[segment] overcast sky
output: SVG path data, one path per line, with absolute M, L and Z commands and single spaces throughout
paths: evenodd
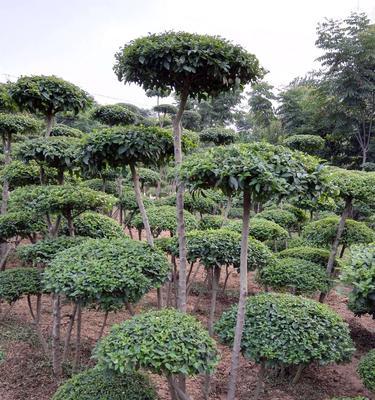
M 128 86 L 118 82 L 112 70 L 114 54 L 122 45 L 135 38 L 146 34 L 168 30 L 178 30 L 219 35 L 241 45 L 258 57 L 263 67 L 270 71 L 266 79 L 279 89 L 297 76 L 303 75 L 314 67 L 314 60 L 319 54 L 314 44 L 316 37 L 316 24 L 326 18 L 342 18 L 354 11 L 365 11 L 371 19 L 375 20 L 375 0 L 369 0 L 160 0 L 0 0 L 0 81 L 13 80 L 19 75 L 40 74 L 53 74 L 75 83 L 89 92 L 101 103 L 111 103 L 119 101 L 130 102 L 141 107 L 151 107 L 155 101 L 146 97 L 142 89 L 134 85 Z

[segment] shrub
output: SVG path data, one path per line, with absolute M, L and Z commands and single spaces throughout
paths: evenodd
M 328 247 L 335 239 L 339 221 L 339 217 L 328 217 L 323 219 L 309 223 L 303 228 L 302 235 L 303 238 L 313 245 L 320 247 Z M 369 243 L 375 240 L 375 235 L 374 231 L 367 227 L 365 223 L 359 222 L 349 219 L 347 219 L 345 223 L 345 228 L 339 243 L 348 247 L 353 244 L 364 243 Z
M 156 391 L 148 378 L 143 374 L 133 371 L 124 371 L 124 373 L 120 374 L 99 369 L 100 368 L 92 368 L 75 375 L 60 386 L 52 398 L 52 400 L 157 400 L 158 398 Z
M 228 217 L 231 218 L 242 218 L 243 214 L 243 209 L 238 207 L 233 207 L 229 210 Z
M 116 182 L 107 180 L 103 183 L 103 179 L 97 178 L 93 178 L 95 179 L 90 179 L 83 182 L 82 181 L 82 186 L 87 187 L 93 190 L 97 191 L 101 191 L 107 193 L 107 194 L 118 195 L 118 191 L 116 186 Z
M 147 208 L 147 214 L 152 234 L 154 237 L 158 237 L 162 231 L 168 231 L 173 235 L 176 231 L 177 227 L 176 212 L 176 208 L 172 206 L 152 206 Z M 198 225 L 198 221 L 192 214 L 185 210 L 184 217 L 185 227 L 187 231 L 196 228 Z M 136 214 L 132 220 L 132 224 L 136 229 L 140 230 L 144 229 L 143 221 L 140 214 Z
M 361 359 L 358 366 L 358 372 L 362 380 L 365 387 L 371 391 L 375 393 L 375 349 L 370 351 L 363 357 Z
M 314 362 L 321 364 L 346 362 L 350 360 L 355 349 L 351 340 L 349 328 L 342 318 L 327 306 L 305 298 L 288 294 L 265 293 L 249 297 L 247 301 L 245 323 L 241 349 L 244 356 L 258 363 L 266 360 L 268 364 L 285 365 L 291 365 L 308 364 Z M 232 345 L 237 311 L 237 306 L 224 313 L 216 325 L 216 332 L 223 343 Z
M 199 224 L 199 228 L 200 230 L 213 229 L 220 229 L 222 226 L 224 222 L 224 218 L 222 216 L 218 215 L 205 215 L 200 219 Z
M 122 228 L 114 219 L 102 214 L 95 212 L 87 211 L 75 218 L 74 223 L 74 230 L 76 235 L 84 237 L 89 237 L 97 239 L 104 238 L 110 239 L 111 238 L 120 238 L 124 236 L 124 233 Z M 68 235 L 69 231 L 67 225 L 63 225 L 62 230 L 63 234 Z
M 79 138 L 84 137 L 85 133 L 78 129 L 70 127 L 70 126 L 62 124 L 56 124 L 52 129 L 50 135 L 53 136 L 62 136 L 74 138 Z
M 234 142 L 236 138 L 236 133 L 233 129 L 229 129 L 224 127 L 214 127 L 208 128 L 203 130 L 200 134 L 200 140 L 205 143 L 212 143 L 216 145 L 222 145 L 229 144 Z
M 311 153 L 313 154 L 320 150 L 324 147 L 325 140 L 319 136 L 315 135 L 295 135 L 287 137 L 284 141 L 284 144 L 289 147 L 293 149 L 302 151 L 307 153 Z
M 24 262 L 28 264 L 37 264 L 48 265 L 53 258 L 60 252 L 69 248 L 76 246 L 80 244 L 85 240 L 87 240 L 87 238 L 77 236 L 73 237 L 67 236 L 61 236 L 56 238 L 48 238 L 41 240 L 34 244 L 28 245 L 24 245 L 17 248 L 17 256 Z
M 351 247 L 351 262 L 343 265 L 342 270 L 341 280 L 353 286 L 353 288 L 349 296 L 348 306 L 356 315 L 360 316 L 367 313 L 371 315 L 375 318 L 375 243 L 368 245 L 359 245 Z
M 313 294 L 318 291 L 323 292 L 327 292 L 330 287 L 330 280 L 327 275 L 324 268 L 320 265 L 306 260 L 288 257 L 289 258 L 278 259 L 276 262 L 258 270 L 257 279 L 258 282 L 265 286 L 269 286 L 275 289 L 280 290 L 288 289 L 291 290 L 297 294 Z
M 152 311 L 138 315 L 118 325 L 113 326 L 108 336 L 101 341 L 95 352 L 95 356 L 100 364 L 113 370 L 123 372 L 129 369 L 142 368 L 158 374 L 164 374 L 168 376 L 174 374 L 194 375 L 202 373 L 212 373 L 218 362 L 218 356 L 215 342 L 202 327 L 200 323 L 193 317 L 173 309 L 163 309 L 165 310 Z
M 289 211 L 280 209 L 268 209 L 256 214 L 254 218 L 260 218 L 272 221 L 276 223 L 282 227 L 286 229 L 290 229 L 297 223 L 297 219 L 294 214 Z
M 35 268 L 13 268 L 0 272 L 0 301 L 4 301 L 10 304 L 15 302 L 25 295 L 37 295 L 42 293 L 41 271 Z
M 37 233 L 45 231 L 46 225 L 36 216 L 29 212 L 20 211 L 16 212 L 10 212 L 6 214 L 0 215 L 0 242 L 5 242 L 10 239 L 16 236 L 20 236 L 22 238 L 30 237 Z
M 164 254 L 142 242 L 125 238 L 121 239 L 91 239 L 59 253 L 51 262 L 49 267 L 44 271 L 44 279 L 46 287 L 52 292 L 63 294 L 71 300 L 83 304 L 97 303 L 100 307 L 106 309 L 119 306 L 126 302 L 135 303 L 151 288 L 158 287 L 167 279 L 170 267 Z
M 117 104 L 107 105 L 98 106 L 94 111 L 92 115 L 94 119 L 99 121 L 104 124 L 112 126 L 117 125 L 126 125 L 131 124 L 135 122 L 137 118 L 135 114 L 127 108 Z
M 15 160 L 9 164 L 4 166 L 0 172 L 0 179 L 2 184 L 5 180 L 8 182 L 10 190 L 13 190 L 18 187 L 28 185 L 40 184 L 40 168 L 35 162 L 31 162 L 27 165 L 21 161 Z M 53 177 L 53 170 L 47 170 L 47 177 L 49 178 Z
M 141 184 L 142 187 L 147 187 L 156 186 L 157 184 L 161 179 L 159 172 L 146 168 L 139 168 L 138 170 L 139 180 Z
M 314 247 L 306 246 L 300 246 L 296 247 L 292 247 L 284 250 L 276 254 L 278 258 L 290 258 L 288 257 L 303 259 L 320 265 L 325 268 L 327 265 L 330 253 L 329 250 Z M 335 268 L 340 266 L 341 264 L 340 260 L 336 259 Z

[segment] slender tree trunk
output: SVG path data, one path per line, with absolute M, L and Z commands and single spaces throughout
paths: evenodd
M 246 299 L 248 290 L 247 277 L 247 268 L 248 246 L 249 229 L 250 209 L 251 195 L 250 190 L 246 188 L 243 195 L 243 220 L 241 244 L 240 267 L 240 291 L 234 341 L 228 389 L 227 400 L 234 400 L 235 396 L 240 354 L 242 336 L 245 318 Z
M 59 185 L 63 185 L 64 183 L 64 171 L 63 169 L 59 169 L 58 172 L 57 180 L 58 180 Z
M 48 114 L 46 118 L 46 121 L 47 125 L 46 130 L 45 137 L 49 137 L 50 135 L 55 122 L 55 118 L 53 114 Z
M 300 364 L 297 369 L 296 373 L 292 381 L 292 384 L 297 384 L 299 381 L 303 371 L 305 367 L 305 365 L 304 364 Z
M 58 294 L 54 293 L 52 298 L 53 302 L 53 316 L 52 339 L 52 357 L 53 371 L 54 375 L 58 378 L 62 375 L 62 370 L 60 352 L 60 334 L 61 316 L 60 297 Z
M 67 223 L 69 234 L 69 236 L 73 237 L 75 236 L 75 232 L 73 222 L 72 215 L 71 211 L 68 211 L 66 215 Z
M 216 307 L 216 302 L 218 289 L 220 278 L 220 274 L 221 270 L 219 266 L 215 266 L 212 271 L 212 277 L 211 302 L 209 318 L 208 325 L 208 329 L 210 336 L 213 336 L 214 326 L 214 322 Z
M 337 229 L 336 236 L 332 245 L 326 271 L 329 276 L 332 276 L 334 269 L 334 265 L 339 245 L 343 232 L 344 232 L 346 219 L 347 219 L 351 212 L 352 206 L 352 199 L 346 199 L 345 206 L 340 218 L 339 223 Z M 321 293 L 319 300 L 320 302 L 324 302 L 325 296 L 326 298 L 326 293 Z
M 176 177 L 176 185 L 177 191 L 176 198 L 177 220 L 177 231 L 179 246 L 179 270 L 178 293 L 178 309 L 183 312 L 186 312 L 186 265 L 186 242 L 184 218 L 184 185 L 181 181 L 177 172 Z M 178 167 L 182 164 L 182 142 L 181 138 L 182 136 L 181 121 L 188 97 L 188 91 L 186 90 L 181 93 L 180 103 L 178 111 L 173 122 L 174 148 L 175 165 Z
M 11 161 L 11 134 L 7 134 L 2 136 L 3 142 L 3 146 L 4 162 L 5 166 L 9 165 Z M 5 215 L 7 212 L 9 197 L 9 184 L 8 179 L 4 179 L 2 185 L 2 194 L 1 211 L 1 215 Z M 0 244 L 1 262 L 1 270 L 5 269 L 7 258 L 9 254 L 10 250 L 10 246 L 7 242 L 3 242 Z
M 223 222 L 225 223 L 227 221 L 229 214 L 230 211 L 232 207 L 232 197 L 228 197 L 228 200 L 223 213 Z
M 73 372 L 77 371 L 80 365 L 80 360 L 81 340 L 81 334 L 82 314 L 82 305 L 78 301 L 77 306 L 77 314 L 76 333 L 75 354 L 75 356 L 73 368 Z
M 105 326 L 106 328 L 106 326 L 109 312 L 108 310 L 106 311 L 105 312 L 103 323 L 100 330 L 97 340 L 98 342 L 101 339 L 104 332 Z
M 260 369 L 258 373 L 258 377 L 254 395 L 254 400 L 258 400 L 262 390 L 263 385 L 263 381 L 265 373 L 265 363 L 266 362 L 262 361 L 260 367 Z
M 72 314 L 69 317 L 69 322 L 67 331 L 65 339 L 63 352 L 62 359 L 62 363 L 65 363 L 69 352 L 69 348 L 72 331 L 74 324 L 75 318 L 77 311 L 77 303 L 75 303 L 74 306 Z
M 34 321 L 36 331 L 44 352 L 47 357 L 49 353 L 48 345 L 43 335 L 40 324 L 42 305 L 42 301 L 41 303 L 42 295 L 38 293 L 36 300 L 36 313 Z

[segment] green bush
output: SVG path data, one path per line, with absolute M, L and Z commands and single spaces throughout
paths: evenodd
M 335 238 L 339 221 L 339 217 L 328 217 L 317 221 L 311 222 L 304 227 L 302 233 L 302 238 L 311 244 L 320 247 L 329 247 Z M 375 233 L 364 223 L 358 222 L 347 218 L 343 234 L 339 243 L 348 247 L 354 244 L 365 243 L 363 244 L 369 243 L 375 240 Z
M 311 295 L 319 291 L 322 292 L 327 292 L 331 285 L 330 280 L 327 275 L 324 268 L 320 265 L 303 259 L 287 257 L 277 260 L 276 262 L 259 270 L 256 279 L 262 285 L 271 287 L 277 290 L 283 290 L 288 289 L 297 294 L 307 294 Z
M 375 348 L 367 353 L 364 357 L 362 357 L 358 365 L 358 373 L 362 380 L 365 387 L 371 391 L 375 393 Z
M 0 215 L 0 242 L 5 242 L 10 239 L 16 236 L 23 238 L 29 237 L 37 233 L 44 232 L 47 226 L 38 217 L 31 213 L 26 211 L 19 211 L 17 212 L 10 212 L 6 214 Z
M 176 208 L 172 206 L 152 206 L 147 208 L 147 214 L 152 234 L 154 237 L 158 237 L 162 231 L 168 231 L 172 234 L 175 234 L 177 227 L 176 212 Z M 194 229 L 198 226 L 198 221 L 192 214 L 185 210 L 184 215 L 185 228 L 187 232 L 188 231 Z M 139 230 L 144 229 L 143 222 L 140 214 L 138 214 L 133 217 L 132 222 L 132 226 Z
M 310 154 L 314 154 L 323 148 L 325 144 L 325 140 L 319 136 L 313 135 L 302 134 L 300 135 L 296 135 L 290 136 L 285 139 L 283 143 L 287 146 L 293 149 L 305 152 Z
M 233 219 L 237 218 L 241 219 L 243 215 L 243 209 L 238 207 L 233 207 L 229 210 L 228 217 Z
M 52 400 L 157 400 L 158 398 L 156 391 L 148 378 L 143 374 L 133 371 L 124 371 L 124 373 L 120 374 L 99 369 L 100 368 L 91 368 L 79 374 L 75 375 L 58 388 L 57 392 L 53 395 Z
M 210 229 L 220 229 L 222 226 L 224 222 L 224 218 L 222 216 L 218 215 L 205 215 L 200 219 L 199 224 L 199 229 L 203 230 Z
M 117 184 L 113 181 L 106 180 L 104 183 L 103 180 L 99 178 L 93 178 L 95 179 L 90 179 L 83 182 L 82 181 L 82 186 L 84 186 L 96 191 L 100 191 L 117 196 L 118 195 L 118 191 L 116 185 Z
M 137 119 L 135 114 L 127 108 L 117 104 L 107 105 L 98 106 L 94 111 L 92 115 L 94 119 L 99 121 L 104 124 L 112 126 L 117 125 L 126 125 L 134 123 Z
M 371 315 L 375 318 L 375 242 L 366 246 L 364 245 L 359 245 L 351 247 L 351 262 L 343 265 L 341 279 L 344 282 L 353 286 L 353 288 L 349 296 L 348 306 L 355 314 L 359 316 L 367 313 Z
M 120 238 L 124 236 L 124 233 L 122 228 L 114 219 L 100 213 L 87 211 L 83 213 L 74 219 L 74 226 L 75 234 L 79 236 L 86 237 L 90 237 L 95 239 L 106 238 L 108 239 L 113 238 Z M 63 234 L 68 235 L 68 228 L 66 224 L 64 224 L 61 229 Z
M 286 229 L 290 229 L 297 224 L 297 219 L 295 215 L 291 212 L 286 210 L 280 209 L 268 209 L 256 214 L 254 218 L 256 219 L 260 218 L 272 221 L 276 223 L 282 227 Z
M 73 237 L 67 236 L 61 236 L 54 238 L 48 238 L 41 240 L 34 244 L 19 246 L 17 249 L 17 256 L 24 262 L 28 264 L 41 264 L 45 266 L 49 264 L 50 262 L 58 253 L 71 247 L 77 246 L 87 239 L 87 238 L 77 236 Z
M 35 268 L 13 268 L 0 272 L 0 301 L 4 301 L 10 304 L 15 302 L 25 295 L 36 295 L 41 294 L 43 290 L 41 276 L 41 271 Z
M 84 304 L 97 303 L 102 309 L 116 308 L 127 302 L 135 303 L 152 288 L 160 286 L 167 278 L 170 266 L 164 254 L 160 251 L 152 248 L 145 243 L 125 238 L 121 239 L 89 239 L 78 245 L 61 252 L 54 258 L 44 273 L 44 283 L 51 292 L 63 294 L 70 300 Z
M 53 136 L 62 136 L 74 138 L 79 138 L 84 137 L 85 133 L 78 129 L 70 127 L 70 126 L 62 124 L 56 124 L 52 129 L 50 135 Z
M 161 179 L 159 172 L 153 170 L 148 168 L 139 168 L 138 170 L 139 180 L 142 187 L 149 187 L 156 186 L 157 184 Z
M 100 342 L 95 352 L 95 356 L 98 360 L 99 364 L 114 370 L 122 372 L 128 369 L 141 368 L 152 371 L 153 373 L 169 375 L 173 374 L 196 375 L 202 373 L 212 373 L 218 362 L 218 355 L 215 342 L 197 320 L 193 317 L 173 309 L 163 309 L 165 310 L 152 311 L 138 315 L 118 325 L 113 326 L 108 336 Z
M 205 143 L 212 143 L 216 145 L 222 145 L 229 144 L 234 142 L 236 138 L 236 133 L 233 129 L 229 129 L 224 127 L 212 127 L 203 130 L 200 134 L 200 140 Z
M 293 247 L 283 250 L 275 255 L 280 258 L 284 258 L 288 257 L 297 258 L 305 260 L 321 265 L 321 266 L 326 268 L 330 254 L 330 250 L 319 248 L 307 246 L 299 246 L 297 247 Z M 340 260 L 336 259 L 335 264 L 335 268 L 340 267 L 341 263 Z
M 40 168 L 35 162 L 31 162 L 27 164 L 17 160 L 13 160 L 10 164 L 4 166 L 0 172 L 0 180 L 2 184 L 7 179 L 9 186 L 10 190 L 13 190 L 18 187 L 29 185 L 40 184 Z M 49 181 L 50 179 L 57 175 L 55 170 L 53 175 L 53 170 L 49 169 L 46 174 Z
M 245 321 L 241 349 L 244 356 L 258 363 L 265 361 L 269 364 L 300 365 L 315 362 L 322 364 L 346 362 L 350 360 L 355 349 L 350 334 L 349 328 L 342 318 L 328 307 L 313 300 L 289 294 L 264 293 L 247 298 Z M 222 342 L 229 345 L 233 344 L 236 321 L 237 307 L 235 306 L 223 314 L 216 325 L 216 332 Z

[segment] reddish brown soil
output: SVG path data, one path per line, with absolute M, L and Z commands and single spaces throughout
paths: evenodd
M 287 379 L 267 378 L 261 400 L 325 400 L 335 396 L 352 396 L 361 395 L 374 399 L 369 392 L 365 390 L 356 372 L 359 358 L 368 350 L 375 347 L 375 322 L 367 317 L 357 318 L 346 308 L 346 298 L 334 291 L 328 298 L 328 304 L 339 313 L 349 323 L 357 349 L 351 363 L 343 365 L 332 365 L 321 367 L 314 365 L 306 368 L 299 384 L 292 386 Z M 0 345 L 7 358 L 0 364 L 0 400 L 49 400 L 59 384 L 52 376 L 49 363 L 43 355 L 36 337 L 33 333 L 26 301 L 21 299 L 11 310 L 0 326 Z M 83 338 L 82 361 L 83 365 L 91 365 L 90 356 L 102 323 L 103 314 L 92 310 L 85 310 L 83 314 Z M 225 395 L 230 365 L 230 349 L 220 345 L 221 361 L 213 378 L 211 400 L 225 399 Z M 258 367 L 253 363 L 241 358 L 241 364 L 238 388 L 238 399 L 251 399 L 253 395 L 258 371 Z M 235 287 L 238 287 L 238 275 L 233 273 L 229 281 L 227 295 L 220 295 L 217 307 L 217 315 L 237 300 Z M 193 310 L 197 301 L 197 296 L 192 294 L 189 299 L 189 311 L 194 313 L 205 324 L 209 301 L 208 296 L 204 295 L 199 299 L 199 309 Z M 43 332 L 48 337 L 51 325 L 51 300 L 46 296 L 43 302 Z M 201 378 L 188 379 L 188 391 L 192 400 L 203 399 L 201 387 L 202 383 Z M 161 399 L 166 400 L 170 398 L 165 380 L 158 376 L 152 376 Z M 136 312 L 156 307 L 156 294 L 150 292 L 136 308 Z M 131 317 L 126 310 L 109 316 L 109 325 Z M 63 326 L 66 327 L 71 306 L 66 304 L 63 308 Z M 254 283 L 253 276 L 249 277 L 250 292 L 260 291 Z M 197 278 L 203 282 L 203 273 Z M 8 310 L 3 306 L 2 314 Z M 69 375 L 68 369 L 64 372 Z M 108 326 L 104 332 L 108 332 Z

